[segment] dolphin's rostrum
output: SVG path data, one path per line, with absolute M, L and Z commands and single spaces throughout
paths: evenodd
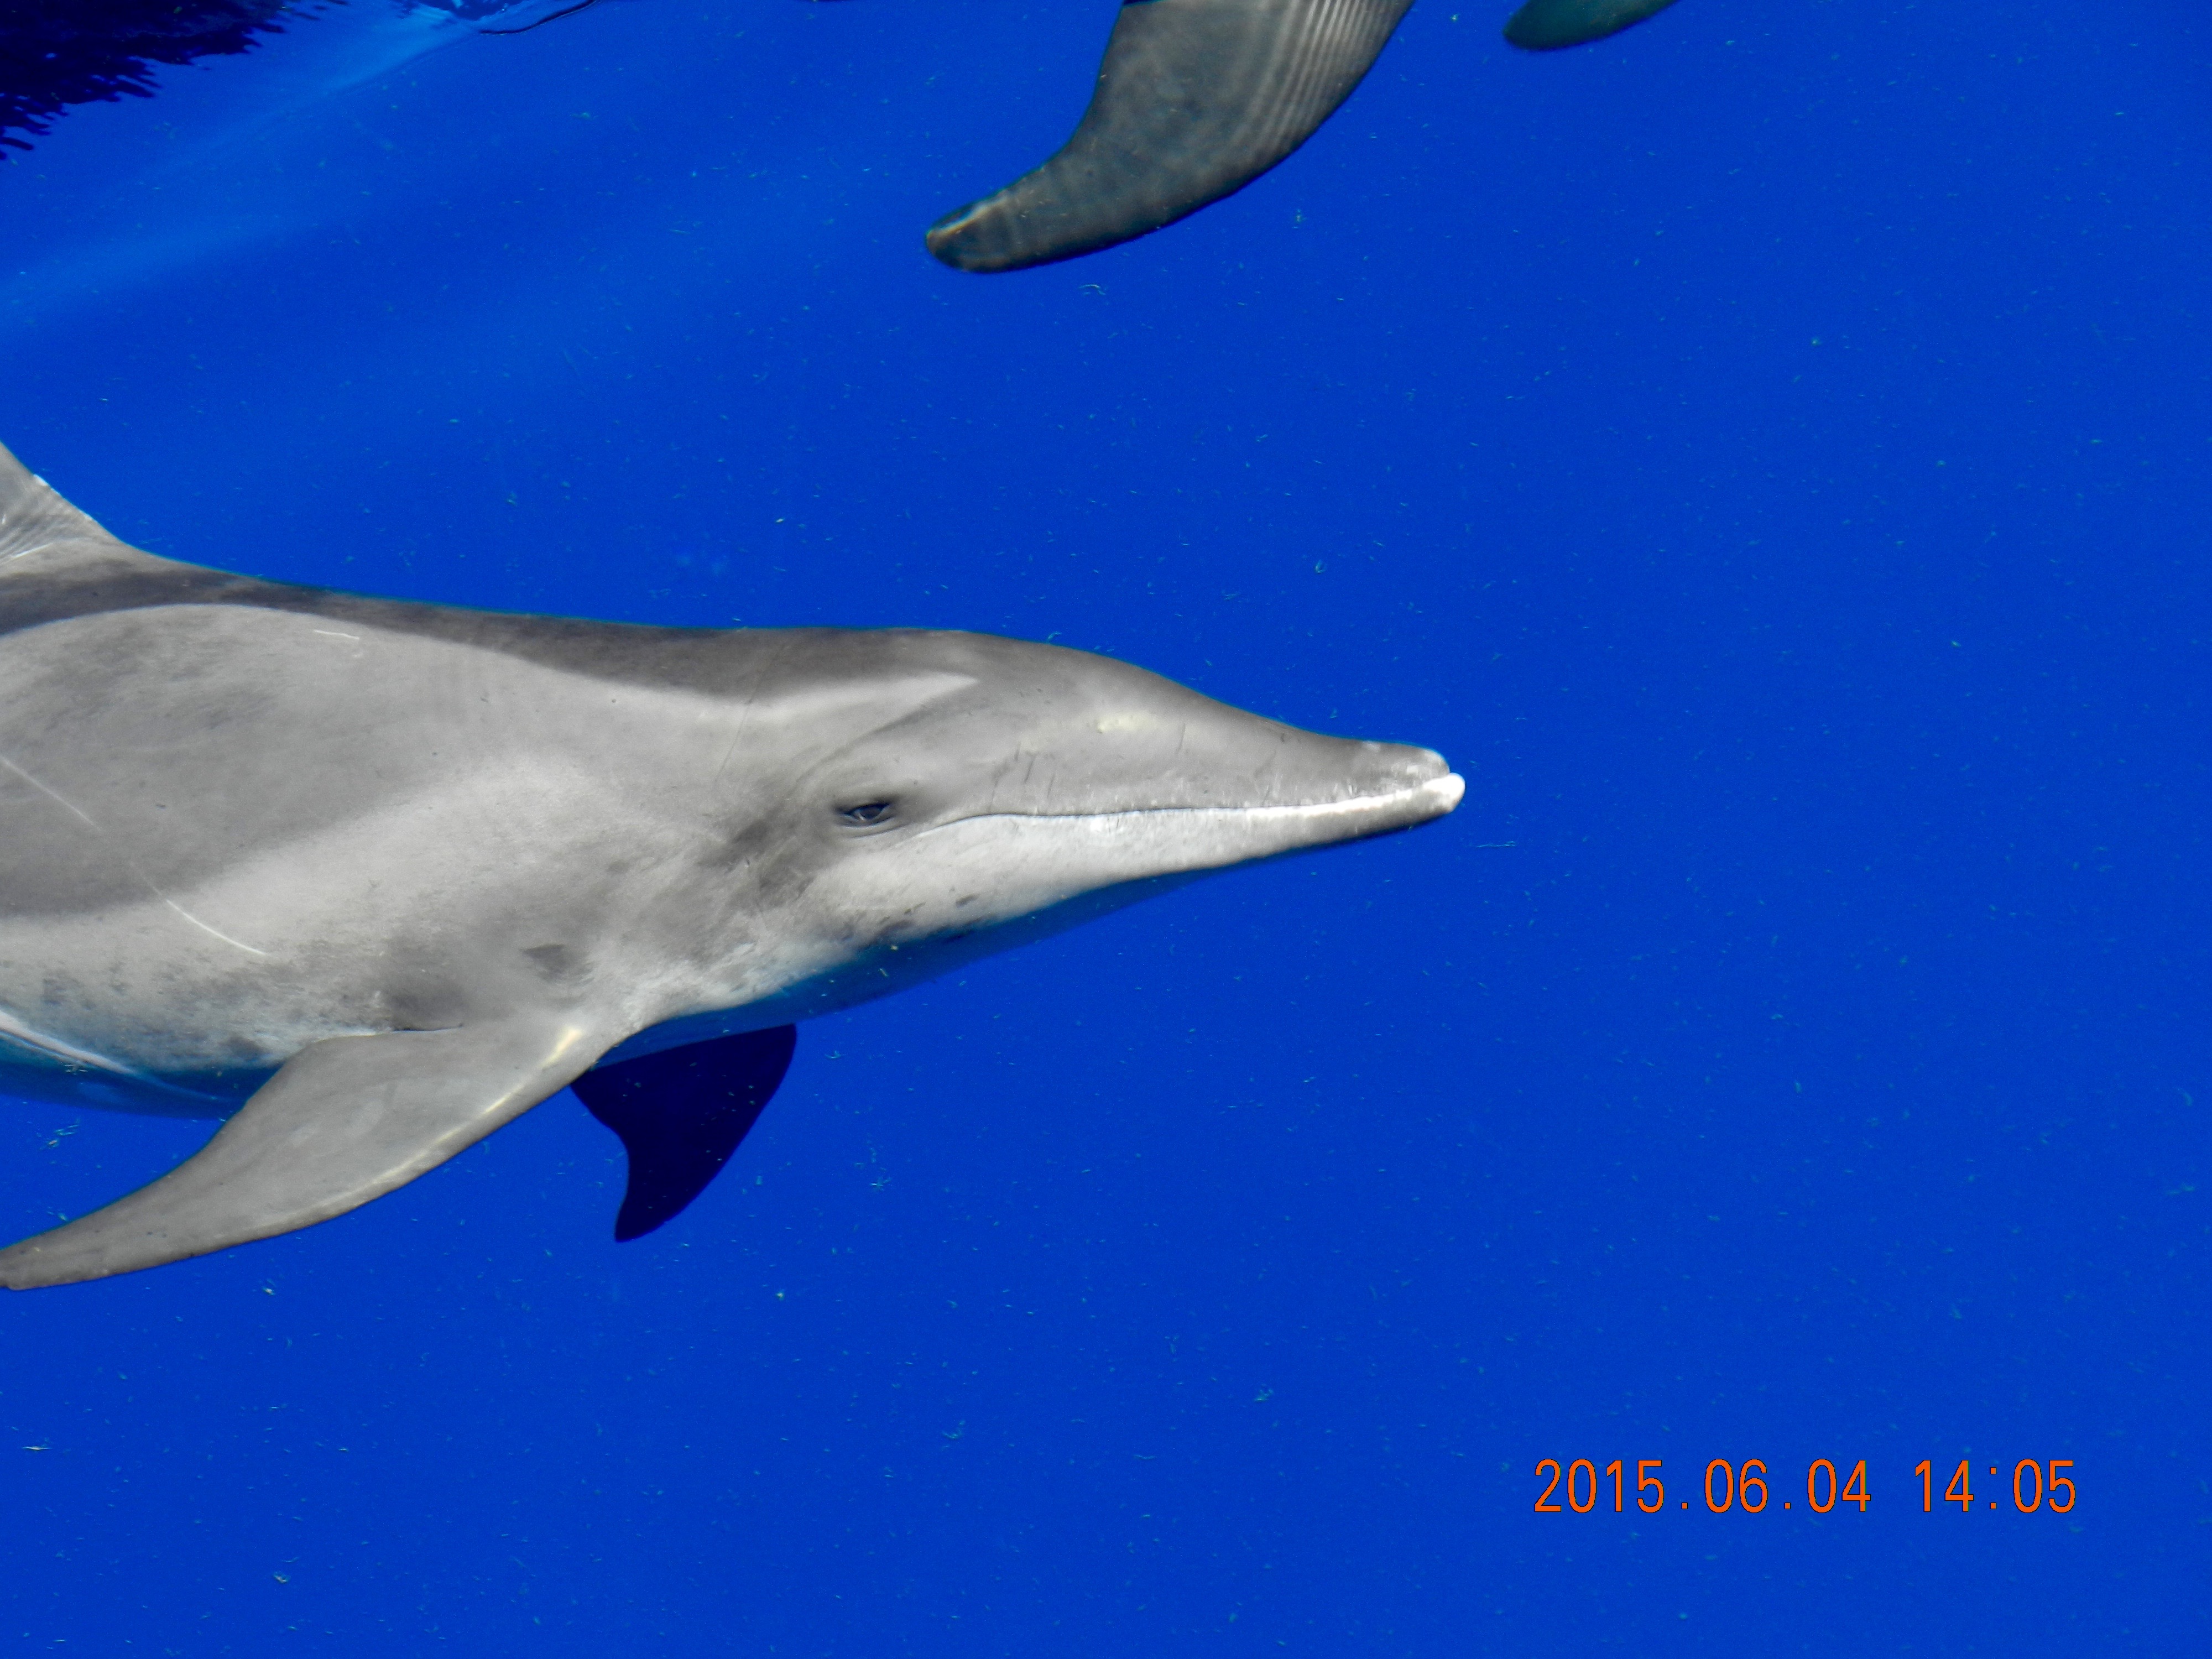
M 793 1023 L 869 999 L 1210 869 L 1414 825 L 1451 811 L 1462 785 L 1430 750 L 1318 736 L 1242 713 L 1123 663 L 1061 647 L 970 634 L 896 629 L 688 630 L 499 615 L 277 585 L 154 557 L 113 538 L 0 452 L 0 1087 L 131 1109 L 231 1117 L 199 1153 L 148 1188 L 0 1253 L 0 1284 L 19 1289 L 97 1278 L 204 1253 L 330 1218 L 414 1178 L 572 1082 L 632 1153 L 625 1237 L 659 1225 L 712 1177 L 781 1077 Z

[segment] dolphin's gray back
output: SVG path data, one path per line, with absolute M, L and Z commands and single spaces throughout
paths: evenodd
M 842 665 L 836 644 L 849 630 L 799 629 L 744 632 L 674 628 L 481 611 L 370 597 L 238 574 L 151 556 L 116 538 L 0 447 L 0 638 L 47 624 L 107 614 L 179 606 L 235 607 L 315 617 L 495 653 L 561 672 L 641 686 L 742 698 L 769 672 L 787 675 L 802 662 L 818 678 L 833 678 Z
M 743 683 L 744 667 L 723 635 L 693 630 L 488 612 L 367 597 L 258 579 L 156 557 L 119 541 L 0 448 L 0 637 L 44 625 L 101 614 L 185 605 L 232 606 L 311 615 L 506 653 L 558 670 L 638 684 L 716 691 Z

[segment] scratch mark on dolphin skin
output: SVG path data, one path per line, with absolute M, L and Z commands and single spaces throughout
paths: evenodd
M 772 648 L 766 661 L 748 684 L 744 700 L 738 706 L 737 724 L 732 732 L 730 744 L 709 787 L 710 790 L 718 789 L 731 762 L 736 755 L 763 685 L 769 675 L 781 663 L 787 649 L 785 643 L 779 640 Z
M 188 922 L 221 941 L 257 956 L 267 957 L 270 953 L 227 935 L 190 913 L 173 899 L 161 896 L 163 903 Z
M 0 1035 L 11 1036 L 31 1047 L 58 1058 L 125 1076 L 135 1077 L 140 1075 L 131 1068 L 103 1055 L 81 1048 L 28 1025 L 5 1009 L 0 1007 Z
M 146 877 L 135 860 L 125 859 L 125 866 L 152 896 L 158 898 L 181 918 L 222 942 L 255 955 L 265 957 L 270 953 L 234 939 L 196 917 L 161 891 L 158 886 Z M 60 793 L 4 755 L 0 755 L 0 764 L 70 813 L 97 834 L 105 834 L 94 819 Z M 3 1018 L 0 1018 L 0 1030 L 8 1029 Z
M 335 638 L 356 643 L 360 643 L 360 636 L 355 635 L 332 630 L 317 629 L 311 631 L 320 636 Z
M 5 756 L 0 754 L 0 764 L 43 793 L 97 832 L 100 828 L 93 818 L 58 793 Z

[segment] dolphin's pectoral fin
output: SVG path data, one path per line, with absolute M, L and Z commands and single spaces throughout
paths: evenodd
M 649 1234 L 683 1211 L 708 1184 L 736 1150 L 786 1075 L 795 1046 L 796 1027 L 788 1025 L 710 1040 L 598 1067 L 576 1079 L 571 1087 L 595 1117 L 621 1138 L 628 1157 L 628 1185 L 614 1227 L 619 1243 Z
M 1124 0 L 1089 107 L 1068 143 L 1041 167 L 997 193 L 943 218 L 927 234 L 928 249 L 946 264 L 973 271 L 1004 271 L 1074 257 L 1144 235 L 1232 192 L 1281 161 L 1318 128 L 1366 75 L 1411 0 Z
M 580 1027 L 542 1017 L 437 1030 L 327 1038 L 300 1052 L 260 1089 L 199 1152 L 167 1175 L 102 1209 L 0 1251 L 0 1285 L 18 1290 L 86 1280 L 163 1264 L 307 1226 L 347 1212 L 428 1171 L 565 1085 L 601 1051 Z
M 1504 34 L 1508 43 L 1528 51 L 1552 51 L 1582 45 L 1613 34 L 1645 20 L 1674 3 L 1675 0 L 1528 0 L 1504 25 Z

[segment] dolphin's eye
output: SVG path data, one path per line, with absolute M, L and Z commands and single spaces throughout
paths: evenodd
M 887 821 L 893 814 L 893 805 L 891 802 L 877 800 L 861 803 L 839 809 L 837 815 L 843 823 L 857 826 L 873 826 Z

